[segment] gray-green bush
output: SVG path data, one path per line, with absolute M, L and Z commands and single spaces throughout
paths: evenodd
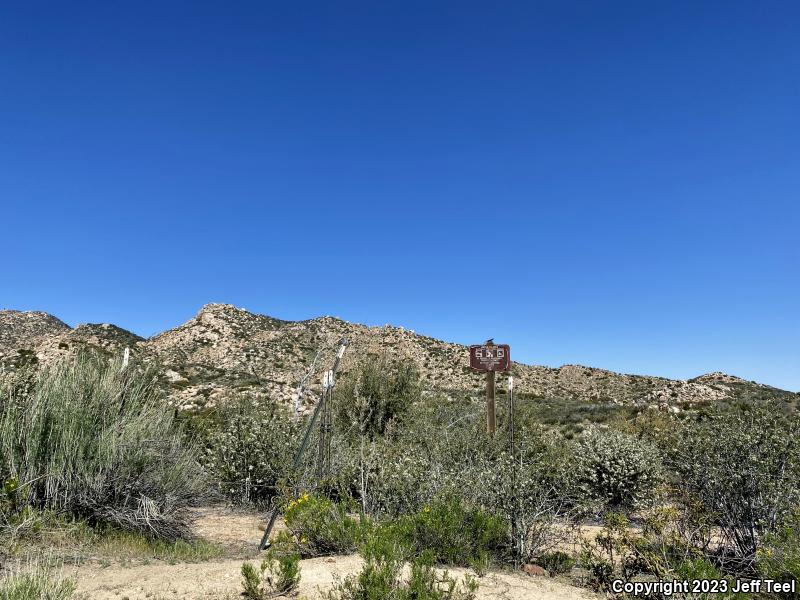
M 374 529 L 359 549 L 365 561 L 361 571 L 335 583 L 333 589 L 326 594 L 327 600 L 473 600 L 478 586 L 477 581 L 467 574 L 460 583 L 446 572 L 438 572 L 433 565 L 433 556 L 429 553 L 410 557 L 410 572 L 407 581 L 402 578 L 402 570 L 409 550 L 395 530 L 389 527 Z
M 471 506 L 455 496 L 449 496 L 436 500 L 415 514 L 404 517 L 389 526 L 394 528 L 398 539 L 405 540 L 406 544 L 418 556 L 425 556 L 437 564 L 483 567 L 500 558 L 506 553 L 508 541 L 508 526 L 503 518 L 479 507 Z
M 73 597 L 75 586 L 72 581 L 60 577 L 44 564 L 40 563 L 33 563 L 23 570 L 6 574 L 0 577 L 0 600 L 68 600 Z
M 456 474 L 454 479 L 462 484 L 462 495 L 498 514 L 503 515 L 509 525 L 513 554 L 519 559 L 530 561 L 569 539 L 572 533 L 570 526 L 582 511 L 582 497 L 573 476 L 575 460 L 573 444 L 566 443 L 558 433 L 547 431 L 544 427 L 531 426 L 517 443 L 513 463 L 504 439 L 474 455 L 460 475 Z
M 298 435 L 301 423 L 291 418 L 287 410 L 270 402 L 256 403 L 251 400 L 234 398 L 222 404 L 217 410 L 212 421 L 205 426 L 201 433 L 199 442 L 204 446 L 200 461 L 214 477 L 221 491 L 233 500 L 247 503 L 268 501 L 276 495 L 280 484 L 292 478 L 292 465 L 298 442 Z
M 355 430 L 358 434 L 371 438 L 384 434 L 389 426 L 402 417 L 420 396 L 419 374 L 413 363 L 407 362 L 391 365 L 384 359 L 368 359 L 360 363 L 354 371 L 344 376 L 336 389 L 334 401 L 336 408 L 338 426 L 342 431 Z
M 284 511 L 286 526 L 296 538 L 300 550 L 304 556 L 317 556 L 329 554 L 353 552 L 372 525 L 363 515 L 351 516 L 345 503 L 335 503 L 327 498 L 304 493 L 298 498 L 289 502 Z
M 708 418 L 694 420 L 683 427 L 669 453 L 669 460 L 678 477 L 676 485 L 680 499 L 705 511 L 718 529 L 718 560 L 734 569 L 752 570 L 756 555 L 766 536 L 777 533 L 789 521 L 800 502 L 800 416 L 787 416 L 780 407 L 763 406 L 710 414 Z
M 575 470 L 579 485 L 588 500 L 598 503 L 602 508 L 619 509 L 626 509 L 638 507 L 654 498 L 662 478 L 662 464 L 658 449 L 646 440 L 619 431 L 594 428 L 585 432 L 578 440 L 575 455 Z
M 243 591 L 243 596 L 249 600 L 264 600 L 280 595 L 286 595 L 297 589 L 300 582 L 300 556 L 297 552 L 282 553 L 278 554 L 270 550 L 258 569 L 250 563 L 243 563 L 241 568 Z
M 18 510 L 28 507 L 70 513 L 82 518 L 140 532 L 152 537 L 174 540 L 189 535 L 189 516 L 187 508 L 207 496 L 208 484 L 203 471 L 180 433 L 173 425 L 173 413 L 157 390 L 152 377 L 132 370 L 122 370 L 119 363 L 110 362 L 97 355 L 81 354 L 40 371 L 31 390 L 25 394 L 6 388 L 0 397 L 0 478 L 14 484 L 13 498 L 6 510 Z

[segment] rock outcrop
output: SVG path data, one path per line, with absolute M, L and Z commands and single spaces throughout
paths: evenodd
M 341 366 L 344 373 L 363 358 L 412 361 L 418 366 L 425 389 L 446 392 L 472 391 L 479 395 L 483 378 L 469 370 L 467 347 L 424 336 L 407 329 L 389 325 L 374 327 L 351 323 L 329 316 L 302 321 L 287 321 L 260 315 L 226 304 L 208 304 L 186 323 L 147 339 L 113 325 L 79 325 L 73 328 L 47 313 L 0 311 L 0 364 L 13 369 L 26 360 L 45 365 L 80 348 L 91 347 L 110 356 L 120 356 L 127 346 L 135 363 L 157 369 L 171 402 L 188 409 L 212 405 L 233 394 L 288 403 L 294 401 L 298 382 L 308 371 L 318 353 L 317 373 L 309 379 L 309 399 L 319 392 L 319 373 L 332 363 L 338 342 L 344 336 L 350 341 Z M 622 374 L 578 365 L 566 365 L 558 368 L 512 363 L 516 390 L 527 395 L 591 403 L 634 404 L 677 407 L 682 405 L 738 399 L 778 397 L 797 399 L 795 394 L 720 373 L 711 373 L 687 381 L 648 376 Z

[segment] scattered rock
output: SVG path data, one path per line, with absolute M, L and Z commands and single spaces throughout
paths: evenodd
M 302 321 L 287 321 L 252 313 L 228 304 L 207 304 L 197 315 L 182 325 L 147 339 L 110 324 L 70 326 L 43 312 L 0 311 L 0 372 L 30 363 L 48 364 L 84 347 L 97 348 L 107 356 L 121 359 L 124 348 L 130 348 L 130 364 L 134 367 L 154 366 L 171 403 L 180 408 L 210 407 L 232 395 L 248 397 L 255 401 L 277 401 L 293 407 L 299 381 L 306 375 L 318 350 L 323 349 L 312 377 L 307 382 L 302 409 L 312 408 L 321 391 L 321 372 L 332 364 L 338 341 L 344 335 L 351 341 L 340 366 L 340 374 L 344 374 L 365 357 L 385 355 L 394 361 L 410 361 L 416 364 L 426 391 L 475 390 L 477 396 L 483 388 L 482 375 L 469 371 L 467 346 L 437 340 L 399 326 L 369 327 L 328 316 Z M 559 368 L 513 363 L 516 392 L 583 403 L 674 407 L 691 403 L 724 401 L 751 395 L 796 398 L 793 394 L 716 372 L 686 381 L 623 374 L 577 365 L 565 365 Z M 501 374 L 498 389 L 505 389 L 505 378 Z
M 534 564 L 525 564 L 522 568 L 523 572 L 530 576 L 540 577 L 543 576 L 548 576 L 548 572 L 542 567 L 538 565 Z

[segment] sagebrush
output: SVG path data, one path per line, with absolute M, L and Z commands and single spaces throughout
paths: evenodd
M 123 370 L 119 362 L 111 362 L 98 355 L 80 354 L 40 371 L 31 390 L 23 395 L 12 389 L 5 389 L 0 397 L 0 476 L 6 483 L 6 511 L 19 510 L 27 506 L 72 514 L 89 520 L 138 531 L 153 537 L 172 540 L 190 536 L 188 507 L 208 497 L 208 481 L 196 458 L 196 453 L 173 424 L 173 411 L 159 392 L 151 375 L 131 369 Z

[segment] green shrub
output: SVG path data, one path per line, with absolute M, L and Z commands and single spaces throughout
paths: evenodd
M 477 582 L 468 574 L 462 583 L 451 577 L 446 571 L 440 574 L 430 563 L 422 559 L 416 559 L 411 562 L 409 580 L 406 588 L 397 596 L 409 600 L 423 599 L 428 600 L 469 600 L 473 599 L 478 588 Z
M 780 581 L 800 580 L 800 507 L 795 512 L 785 525 L 773 533 L 767 535 L 762 546 L 757 553 L 757 563 L 758 571 L 762 576 Z M 792 598 L 800 598 L 800 593 L 796 593 Z
M 87 519 L 141 532 L 153 537 L 175 540 L 189 535 L 187 508 L 207 497 L 207 479 L 179 431 L 173 425 L 173 413 L 157 390 L 154 378 L 93 355 L 81 354 L 40 371 L 32 390 L 25 394 L 10 392 L 0 398 L 0 479 L 4 480 L 4 503 L 17 510 L 25 506 L 67 512 Z M 16 488 L 10 496 L 8 482 L 15 482 Z
M 575 564 L 575 559 L 568 554 L 562 551 L 553 551 L 545 554 L 538 558 L 537 563 L 549 572 L 550 575 L 559 575 L 569 572 Z
M 409 361 L 391 365 L 384 359 L 369 359 L 363 361 L 353 372 L 344 376 L 336 388 L 334 400 L 338 427 L 342 430 L 354 429 L 361 436 L 371 438 L 384 434 L 391 423 L 401 418 L 420 395 L 419 374 L 414 364 Z
M 401 578 L 402 569 L 408 549 L 392 528 L 378 528 L 369 533 L 361 548 L 365 563 L 360 572 L 334 584 L 334 588 L 325 596 L 330 600 L 473 600 L 478 586 L 477 582 L 470 576 L 466 576 L 463 582 L 459 583 L 446 572 L 440 574 L 433 566 L 432 556 L 428 553 L 424 553 L 411 559 L 409 580 L 404 582 Z
M 51 570 L 40 564 L 35 564 L 23 572 L 19 572 L 3 575 L 0 579 L 0 600 L 67 600 L 73 597 L 75 587 L 72 581 L 59 578 L 54 576 Z
M 504 520 L 479 508 L 468 507 L 458 497 L 448 496 L 431 504 L 418 513 L 401 519 L 395 527 L 399 536 L 406 539 L 408 545 L 418 555 L 426 555 L 437 564 L 484 567 L 490 560 L 499 558 L 507 548 L 508 538 L 508 529 Z
M 343 502 L 335 503 L 326 498 L 306 494 L 289 502 L 284 512 L 286 525 L 295 537 L 301 552 L 305 556 L 319 556 L 331 554 L 353 552 L 364 538 L 371 525 L 363 515 L 354 518 L 348 514 L 348 505 Z
M 361 571 L 356 575 L 349 576 L 343 581 L 337 582 L 327 596 L 331 600 L 374 600 L 395 598 L 400 585 L 398 581 L 408 550 L 392 528 L 377 528 L 366 535 L 360 546 L 359 550 L 365 561 Z
M 201 457 L 201 462 L 217 481 L 221 492 L 234 501 L 244 503 L 268 501 L 278 493 L 279 483 L 292 477 L 292 465 L 298 442 L 300 423 L 291 417 L 286 409 L 269 402 L 258 403 L 245 398 L 236 398 L 223 403 L 211 416 L 206 417 L 198 439 L 204 448 Z
M 9 476 L 4 480 L 0 480 L 0 513 L 15 512 L 19 507 L 19 480 L 13 476 Z
M 699 506 L 718 528 L 719 551 L 717 559 L 725 562 L 725 569 L 746 570 L 750 568 L 765 537 L 779 533 L 780 528 L 789 521 L 796 506 L 800 505 L 800 416 L 786 416 L 779 407 L 764 406 L 756 408 L 743 408 L 723 413 L 711 413 L 708 418 L 695 420 L 684 427 L 669 454 L 670 462 L 677 475 L 680 500 Z
M 569 540 L 572 534 L 571 525 L 582 512 L 581 495 L 571 471 L 575 462 L 573 445 L 565 443 L 561 436 L 537 426 L 521 432 L 527 434 L 516 443 L 514 462 L 506 451 L 507 440 L 498 439 L 497 444 L 485 447 L 476 452 L 461 472 L 456 470 L 452 477 L 457 486 L 451 487 L 474 503 L 485 507 L 491 512 L 504 517 L 513 536 L 510 548 L 516 559 L 529 561 Z
M 296 553 L 288 553 L 276 554 L 270 550 L 258 569 L 250 563 L 243 563 L 241 568 L 243 591 L 242 595 L 250 600 L 262 600 L 280 594 L 287 594 L 297 589 L 300 581 L 300 556 Z
M 253 600 L 259 600 L 264 596 L 264 591 L 262 588 L 262 575 L 260 571 L 250 563 L 242 563 L 241 572 L 243 580 L 243 595 L 247 598 Z
M 706 581 L 720 581 L 724 579 L 728 580 L 727 591 L 710 593 L 711 592 L 704 592 L 688 595 L 680 594 L 677 598 L 685 598 L 693 600 L 752 600 L 749 593 L 729 591 L 734 587 L 735 583 L 732 579 L 728 578 L 708 560 L 704 558 L 697 559 L 688 559 L 678 565 L 675 571 L 676 578 L 680 580 L 691 581 L 705 580 Z
M 300 568 L 299 564 L 300 558 L 300 554 L 292 554 L 290 555 L 282 555 L 277 558 L 277 567 L 275 570 L 275 587 L 277 591 L 284 593 L 288 592 L 297 588 L 300 581 Z
M 658 451 L 645 440 L 614 430 L 601 430 L 596 428 L 584 433 L 579 440 L 575 455 L 575 471 L 581 489 L 588 499 L 612 510 L 636 508 L 652 500 L 661 480 L 661 461 Z

